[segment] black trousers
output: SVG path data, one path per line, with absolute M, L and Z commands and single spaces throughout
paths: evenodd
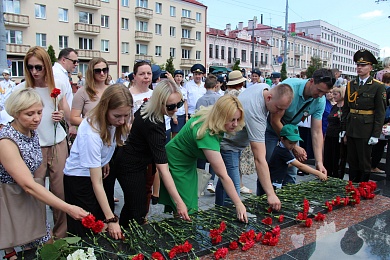
M 354 138 L 347 135 L 347 145 L 348 149 L 347 160 L 349 164 L 349 180 L 355 182 L 360 182 L 364 181 L 364 182 L 369 180 L 371 169 L 371 161 L 372 145 L 368 145 L 369 138 Z
M 379 140 L 377 144 L 373 146 L 372 150 L 371 161 L 371 167 L 372 169 L 377 168 L 384 152 L 384 149 L 387 143 L 387 140 Z

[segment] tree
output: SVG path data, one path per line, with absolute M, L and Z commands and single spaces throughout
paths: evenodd
M 283 62 L 281 70 L 281 79 L 282 81 L 286 79 L 287 77 L 286 63 L 284 62 Z
M 169 59 L 168 58 L 165 66 L 165 70 L 172 74 L 173 76 L 175 69 L 173 63 L 173 59 L 171 55 Z
M 311 58 L 310 66 L 307 68 L 306 73 L 307 78 L 311 78 L 315 70 L 319 69 L 323 68 L 323 63 L 321 59 L 320 58 L 312 57 Z
M 240 59 L 237 59 L 235 62 L 235 63 L 232 68 L 232 70 L 241 70 L 239 65 L 240 63 Z
M 57 60 L 55 53 L 55 52 L 52 45 L 49 45 L 47 52 L 49 55 L 50 59 L 52 63 L 53 66 L 54 64 Z

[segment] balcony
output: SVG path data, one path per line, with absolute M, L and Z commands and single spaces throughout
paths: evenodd
M 98 57 L 101 57 L 101 52 L 97 50 L 91 50 L 81 49 L 77 49 L 78 54 L 78 58 L 81 59 L 90 59 Z
M 152 60 L 152 56 L 151 55 L 143 54 L 136 54 L 135 57 L 135 61 L 139 60 L 143 60 L 150 61 Z
M 101 7 L 101 1 L 99 0 L 74 0 L 75 6 L 80 7 L 92 9 L 100 9 Z
M 259 63 L 259 67 L 266 67 L 267 65 L 267 61 L 260 61 Z
M 75 33 L 82 34 L 92 35 L 96 35 L 100 34 L 100 26 L 98 25 L 89 24 L 81 23 L 75 23 Z
M 31 47 L 30 45 L 16 44 L 6 44 L 6 52 L 8 55 L 13 54 L 18 54 L 25 55 L 30 48 Z
M 194 47 L 195 45 L 195 39 L 185 38 L 181 38 L 181 46 L 186 47 Z
M 151 19 L 153 16 L 153 10 L 151 9 L 149 9 L 141 7 L 136 7 L 135 10 L 135 16 L 138 18 Z
M 294 53 L 295 56 L 302 56 L 303 55 L 303 51 L 301 50 L 295 50 Z
M 135 40 L 140 41 L 148 41 L 148 42 L 152 40 L 153 36 L 154 35 L 150 32 L 139 31 L 135 31 Z
M 189 68 L 193 66 L 193 65 L 197 63 L 196 60 L 192 59 L 181 59 L 180 67 L 181 65 L 181 67 L 185 67 Z
M 196 20 L 191 18 L 183 17 L 181 17 L 181 25 L 185 27 L 190 27 L 192 28 L 196 26 Z
M 29 27 L 29 16 L 25 15 L 16 14 L 12 13 L 4 13 L 4 24 L 9 26 L 24 27 Z
M 283 54 L 284 54 L 284 48 L 280 48 L 280 53 Z M 287 55 L 290 51 L 290 48 L 287 48 Z

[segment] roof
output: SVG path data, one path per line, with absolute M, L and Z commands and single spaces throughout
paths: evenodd
M 225 30 L 222 30 L 213 28 L 209 28 L 209 32 L 207 32 L 207 34 L 224 38 L 235 39 L 245 42 L 252 42 L 252 40 L 250 40 L 239 38 L 237 36 L 237 32 L 238 34 L 239 30 L 234 30 L 230 31 L 228 35 L 226 35 Z M 268 42 L 264 40 L 260 40 L 262 41 L 256 41 L 256 43 L 258 43 L 262 45 L 268 45 Z
M 184 0 L 182 1 L 190 3 L 204 7 L 208 8 L 207 7 L 207 6 L 202 4 L 202 3 L 199 2 L 194 0 Z

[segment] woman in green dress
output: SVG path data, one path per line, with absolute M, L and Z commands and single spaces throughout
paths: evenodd
M 227 173 L 226 168 L 220 153 L 220 142 L 224 133 L 229 134 L 233 134 L 243 128 L 244 124 L 244 117 L 242 105 L 236 97 L 229 95 L 225 95 L 218 100 L 213 106 L 203 107 L 196 113 L 191 118 L 177 135 L 166 146 L 169 168 L 177 190 L 188 209 L 189 214 L 196 212 L 198 209 L 198 198 L 197 193 L 198 187 L 197 166 L 197 159 L 207 159 L 217 175 L 221 179 L 223 186 L 235 205 L 238 219 L 243 222 L 247 222 L 246 208 L 241 201 L 230 178 Z M 160 203 L 166 205 L 166 211 L 177 213 L 176 205 L 169 195 L 164 185 L 160 186 Z

